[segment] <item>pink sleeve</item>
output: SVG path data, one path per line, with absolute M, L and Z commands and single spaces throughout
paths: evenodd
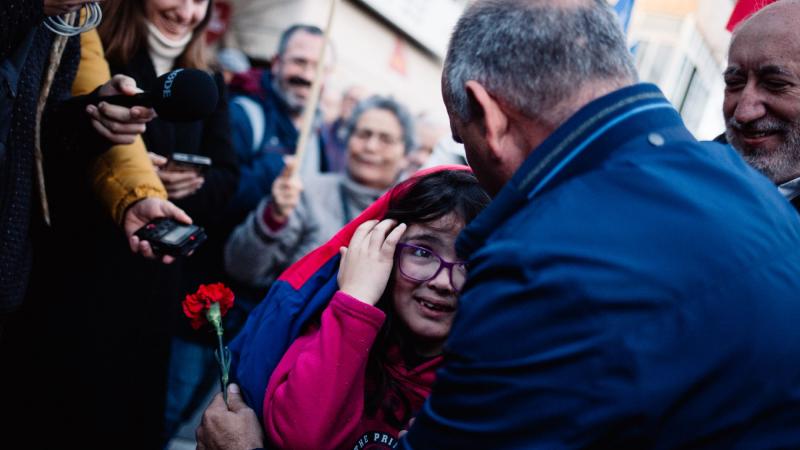
M 320 326 L 312 328 L 295 340 L 281 360 L 270 378 L 263 405 L 265 430 L 270 441 L 279 448 L 332 448 L 340 446 L 355 430 L 361 420 L 363 409 L 365 374 L 369 351 L 386 317 L 381 310 L 338 291 L 322 314 Z

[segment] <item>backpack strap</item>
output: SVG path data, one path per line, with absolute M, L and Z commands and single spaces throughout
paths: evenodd
M 252 146 L 251 151 L 254 153 L 259 151 L 263 142 L 266 123 L 264 111 L 262 107 L 258 102 L 251 98 L 246 96 L 236 96 L 232 101 L 241 107 L 247 116 L 252 130 Z

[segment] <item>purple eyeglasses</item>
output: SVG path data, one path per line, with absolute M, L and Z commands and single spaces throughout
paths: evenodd
M 436 277 L 444 267 L 449 270 L 449 277 L 451 285 L 457 292 L 461 290 L 466 280 L 466 261 L 458 261 L 450 262 L 445 260 L 432 250 L 414 245 L 405 243 L 398 243 L 395 254 L 395 262 L 401 274 L 408 279 L 413 281 L 422 282 L 428 281 Z

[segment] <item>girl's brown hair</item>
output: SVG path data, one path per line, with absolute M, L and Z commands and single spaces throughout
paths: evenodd
M 146 18 L 144 6 L 145 0 L 107 0 L 103 5 L 103 21 L 98 27 L 98 31 L 104 46 L 105 55 L 110 64 L 120 66 L 128 64 L 136 53 L 142 48 L 147 46 L 147 35 Z M 213 6 L 213 0 L 209 0 L 205 16 L 193 31 L 193 35 L 185 50 L 175 61 L 176 67 L 191 68 L 205 70 L 209 70 L 210 66 L 206 48 L 204 31 L 210 19 Z

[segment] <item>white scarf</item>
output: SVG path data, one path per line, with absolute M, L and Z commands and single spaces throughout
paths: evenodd
M 192 37 L 193 33 L 189 33 L 183 38 L 179 40 L 173 40 L 167 37 L 157 29 L 157 27 L 150 22 L 146 21 L 148 31 L 148 46 L 149 54 L 154 66 L 157 77 L 169 72 L 174 67 L 175 59 L 182 54 Z

